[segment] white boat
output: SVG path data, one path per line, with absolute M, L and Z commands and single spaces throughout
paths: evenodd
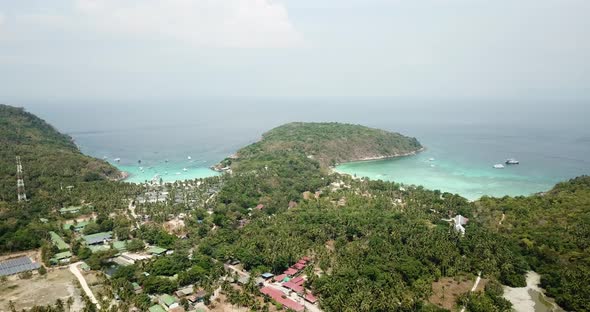
M 495 164 L 493 167 L 496 169 L 502 169 L 506 167 L 502 164 Z
M 429 161 L 434 161 L 436 159 L 434 158 L 429 158 Z
M 139 170 L 143 171 L 144 168 L 143 167 L 139 167 Z
M 119 162 L 120 162 L 121 159 L 119 158 L 115 158 L 114 161 Z
M 184 170 L 185 172 L 189 170 L 187 168 L 183 168 L 183 172 Z
M 519 164 L 519 161 L 515 159 L 511 158 L 509 159 L 507 159 L 505 163 L 508 165 L 514 165 Z
M 193 158 L 190 156 L 188 156 L 187 159 L 190 160 Z

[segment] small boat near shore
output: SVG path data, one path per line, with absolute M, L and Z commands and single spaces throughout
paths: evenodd
M 119 162 L 120 162 L 121 159 L 119 158 L 115 158 L 114 161 Z
M 189 170 L 187 168 L 183 168 L 184 173 L 185 172 Z
M 511 158 L 509 159 L 508 159 L 504 162 L 508 165 L 516 165 L 520 163 L 518 160 Z
M 496 169 L 503 169 L 506 167 L 502 164 L 495 164 L 493 167 Z

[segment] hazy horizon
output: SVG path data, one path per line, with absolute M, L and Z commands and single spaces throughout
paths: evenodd
M 143 1 L 91 0 L 21 1 L 0 1 L 0 102 L 26 106 L 28 102 L 56 99 L 63 101 L 81 100 L 78 106 L 89 100 L 130 101 L 157 99 L 194 99 L 207 96 L 304 97 L 337 96 L 389 96 L 407 98 L 456 99 L 590 100 L 590 63 L 586 60 L 590 52 L 590 2 L 579 0 L 525 0 L 521 1 L 451 0 L 390 1 L 386 0 L 313 1 L 307 0 L 266 1 L 262 0 L 149 0 Z

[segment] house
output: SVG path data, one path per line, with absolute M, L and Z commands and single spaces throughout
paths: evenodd
M 75 232 L 79 232 L 83 230 L 90 222 L 88 221 L 81 221 L 83 222 L 73 223 L 66 223 L 63 225 L 63 229 L 66 230 L 71 230 L 72 226 Z
M 201 302 L 203 302 L 205 297 L 207 294 L 208 293 L 204 290 L 199 290 L 194 294 L 187 297 L 186 298 L 191 304 L 195 304 Z
M 50 259 L 50 263 L 55 264 L 62 264 L 69 263 L 72 256 L 72 254 L 70 251 L 66 251 L 64 252 L 58 253 L 54 255 L 55 256 Z
M 454 227 L 455 231 L 459 232 L 463 235 L 465 234 L 465 230 L 464 225 L 466 225 L 468 223 L 469 219 L 461 215 L 456 215 L 453 219 L 449 220 L 450 221 L 452 220 L 454 223 Z
M 288 205 L 288 209 L 294 208 L 297 207 L 298 203 L 297 205 L 297 202 L 293 201 L 290 201 Z
M 469 219 L 461 215 L 456 215 L 453 219 L 455 223 L 455 224 L 466 225 L 468 223 Z
M 306 266 L 307 265 L 297 262 L 299 263 L 294 264 L 292 267 L 298 270 L 303 270 Z
M 303 260 L 307 262 L 311 261 L 311 259 L 309 257 L 305 256 L 300 259 Z
M 296 269 L 291 267 L 284 271 L 284 275 L 285 274 L 289 276 L 292 276 L 298 273 L 299 271 Z
M 191 285 L 178 290 L 175 293 L 176 297 L 181 298 L 183 298 L 192 294 L 193 292 L 193 286 Z
M 304 287 L 300 285 L 296 284 L 291 281 L 289 281 L 282 284 L 283 287 L 291 290 L 297 293 L 303 293 L 304 291 Z
M 119 252 L 123 252 L 127 251 L 127 241 L 114 241 L 113 244 L 113 248 L 119 251 Z
M 83 238 L 87 245 L 91 245 L 104 244 L 112 240 L 112 232 L 108 231 L 110 232 L 104 232 L 83 236 Z
M 60 214 L 64 215 L 65 214 L 71 213 L 74 214 L 79 212 L 82 208 L 82 206 L 71 206 L 66 208 L 66 207 L 59 209 Z
M 266 207 L 262 204 L 260 204 L 256 206 L 255 209 L 260 210 L 264 209 Z
M 165 295 L 161 295 L 158 299 L 159 304 L 163 306 L 166 310 L 169 310 L 178 306 L 179 305 L 176 298 L 167 294 L 163 294 Z
M 147 252 L 155 256 L 160 256 L 166 253 L 167 249 L 156 246 L 151 246 L 153 247 L 148 248 Z
M 154 305 L 148 308 L 149 312 L 166 312 L 166 310 L 160 305 Z
M 261 293 L 271 298 L 280 304 L 287 308 L 297 312 L 303 312 L 305 309 L 305 307 L 291 299 L 287 298 L 285 294 L 281 291 L 273 288 L 267 287 L 262 287 L 260 290 Z
M 269 273 L 268 272 L 261 275 L 261 277 L 265 280 L 267 280 L 275 276 L 273 275 L 275 274 Z
M 302 277 L 296 277 L 289 281 L 297 285 L 303 285 L 305 281 L 306 280 Z
M 315 304 L 317 302 L 317 298 L 310 293 L 306 293 L 304 297 L 305 300 L 313 304 Z
M 246 285 L 250 279 L 250 277 L 245 275 L 242 275 L 238 278 L 237 283 L 242 285 Z
M 139 294 L 142 293 L 143 289 L 143 287 L 138 284 L 139 283 L 133 282 L 132 285 L 133 289 L 135 294 Z
M 283 274 L 276 276 L 272 279 L 276 282 L 281 282 L 285 280 L 283 279 L 287 278 L 287 275 L 286 274 Z

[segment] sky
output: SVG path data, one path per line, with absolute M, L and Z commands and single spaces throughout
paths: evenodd
M 445 99 L 488 99 L 499 98 L 522 99 L 565 99 L 584 102 L 590 99 L 590 0 L 250 0 L 0 0 L 0 102 L 22 102 L 49 99 L 97 99 L 138 100 L 216 96 L 287 97 L 391 97 Z

